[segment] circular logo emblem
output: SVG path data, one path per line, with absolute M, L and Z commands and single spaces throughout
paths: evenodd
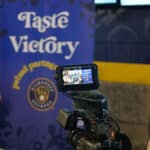
M 46 111 L 50 109 L 54 109 L 53 108 L 56 102 L 57 98 L 57 91 L 55 86 L 53 82 L 45 78 L 38 78 L 31 82 L 31 84 L 29 86 L 27 94 L 28 96 L 28 100 L 30 104 L 32 107 L 33 108 L 38 111 Z

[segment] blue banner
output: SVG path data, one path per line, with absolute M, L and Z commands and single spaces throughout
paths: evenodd
M 66 150 L 71 148 L 66 139 L 66 135 L 63 129 L 60 128 L 56 120 L 57 113 L 60 108 L 72 108 L 72 101 L 62 94 L 58 92 L 54 78 L 55 74 L 56 65 L 62 65 L 90 63 L 93 61 L 94 35 L 94 7 L 92 0 L 44 0 L 46 1 L 38 0 L 0 0 L 0 92 L 2 96 L 2 99 L 0 103 L 0 147 L 9 149 L 20 150 Z

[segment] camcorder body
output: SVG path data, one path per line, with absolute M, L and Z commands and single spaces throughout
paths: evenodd
M 75 150 L 131 150 L 132 148 L 131 142 L 126 134 L 121 132 L 119 126 L 115 120 L 109 115 L 108 106 L 108 100 L 99 90 L 98 69 L 96 64 L 81 64 L 83 65 L 61 66 L 56 67 L 56 73 L 57 85 L 58 89 L 73 100 L 74 110 L 70 110 L 65 108 L 60 109 L 57 118 L 57 120 L 61 127 L 68 131 L 68 137 L 69 143 L 73 146 Z

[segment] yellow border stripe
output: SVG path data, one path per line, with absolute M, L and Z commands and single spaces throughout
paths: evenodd
M 104 62 L 98 61 L 93 62 L 96 63 L 98 65 L 99 71 L 99 79 L 105 81 L 115 82 L 132 83 L 146 84 L 150 84 L 150 65 L 146 64 L 140 64 L 122 63 Z

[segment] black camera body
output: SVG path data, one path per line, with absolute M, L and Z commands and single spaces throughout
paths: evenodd
M 69 133 L 68 138 L 71 145 L 77 150 L 131 150 L 131 144 L 129 139 L 127 135 L 120 132 L 119 126 L 114 119 L 110 117 L 108 109 L 108 100 L 98 89 L 99 84 L 97 66 L 94 64 L 87 64 L 89 65 L 84 65 L 62 66 L 58 66 L 56 70 L 57 80 L 57 85 L 59 90 L 65 92 L 65 95 L 70 96 L 73 101 L 74 106 L 76 110 L 60 109 L 58 114 L 57 119 L 62 128 L 66 129 Z

